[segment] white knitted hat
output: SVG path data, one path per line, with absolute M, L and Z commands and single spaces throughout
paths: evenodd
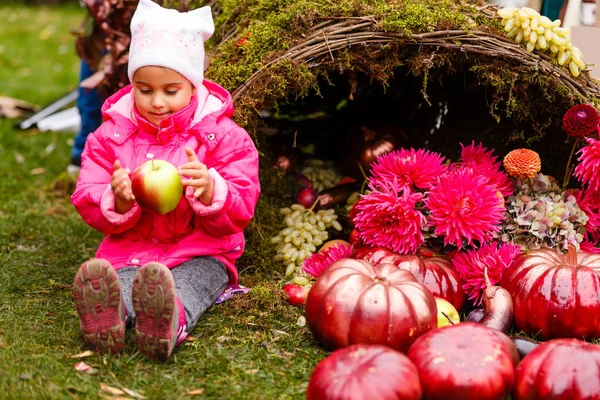
M 195 87 L 199 87 L 203 81 L 204 59 L 204 42 L 210 38 L 214 31 L 214 24 L 209 6 L 181 13 L 173 9 L 165 9 L 150 0 L 140 0 L 131 22 L 131 43 L 129 53 L 128 76 L 131 83 L 136 70 L 145 66 L 158 66 L 170 68 L 178 72 L 189 80 Z

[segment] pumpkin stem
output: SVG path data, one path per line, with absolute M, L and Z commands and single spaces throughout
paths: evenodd
M 489 280 L 488 269 L 486 265 L 484 268 L 484 277 L 486 285 L 487 286 L 492 286 L 490 279 Z
M 578 266 L 577 257 L 577 252 L 575 246 L 569 243 L 567 255 L 565 257 L 565 261 L 567 265 L 567 266 L 574 267 L 574 268 Z
M 442 311 L 443 312 L 441 312 L 444 317 L 448 320 L 451 325 L 456 325 L 446 313 Z

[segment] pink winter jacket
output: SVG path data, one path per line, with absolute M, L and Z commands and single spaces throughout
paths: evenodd
M 206 80 L 188 106 L 165 120 L 157 127 L 145 120 L 133 106 L 133 90 L 130 84 L 107 99 L 102 108 L 104 123 L 94 132 L 88 136 L 82 158 L 82 166 L 75 191 L 71 198 L 73 204 L 87 224 L 106 235 L 95 256 L 107 259 L 117 269 L 130 265 L 141 265 L 153 261 L 158 261 L 171 268 L 196 256 L 214 256 L 228 267 L 231 284 L 238 282 L 235 261 L 243 252 L 245 243 L 243 230 L 251 220 L 260 191 L 258 175 L 258 151 L 247 133 L 230 119 L 233 113 L 233 103 L 228 91 L 216 84 Z M 205 164 L 214 183 L 213 203 L 208 207 L 193 197 L 193 188 L 187 187 L 176 209 L 164 215 L 143 211 L 137 203 L 125 214 L 115 213 L 115 198 L 110 186 L 114 162 L 119 159 L 123 167 L 133 170 L 151 158 L 167 160 L 177 167 L 189 160 L 183 149 L 187 146 L 195 150 L 199 160 Z

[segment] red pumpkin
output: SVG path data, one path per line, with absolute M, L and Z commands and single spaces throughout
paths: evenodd
M 571 246 L 565 255 L 554 249 L 545 249 L 535 250 L 517 260 L 505 272 L 500 285 L 510 292 L 514 303 L 514 323 L 519 330 L 545 338 L 569 337 L 590 339 L 600 337 L 600 254 L 578 252 Z
M 460 312 L 465 300 L 465 295 L 462 287 L 463 283 L 457 272 L 450 261 L 446 257 L 417 255 L 399 255 L 390 250 L 383 248 L 379 248 L 361 247 L 352 254 L 350 258 L 363 259 L 374 264 L 383 263 L 391 263 L 402 269 L 406 270 L 412 273 L 418 281 L 428 288 L 434 296 L 443 298 L 448 301 Z
M 418 369 L 423 392 L 423 398 L 450 400 L 456 399 L 465 400 L 503 400 L 509 395 L 514 381 L 514 367 L 516 350 L 508 337 L 502 333 L 478 324 L 465 322 L 456 325 L 448 326 L 428 332 L 416 340 L 408 352 L 408 356 Z
M 307 400 L 362 400 L 366 399 L 379 400 L 416 400 L 421 399 L 422 392 L 417 370 L 410 360 L 403 354 L 385 346 L 375 345 L 356 344 L 345 348 L 337 350 L 316 365 L 311 376 L 306 395 Z
M 365 261 L 346 258 L 336 261 L 319 277 L 309 292 L 305 312 L 307 323 L 314 337 L 330 349 L 335 349 L 358 343 L 385 345 L 404 352 L 416 338 L 437 326 L 437 310 L 435 300 L 431 292 L 418 282 L 411 273 L 400 269 L 391 264 L 380 264 L 375 266 Z
M 555 339 L 540 344 L 521 361 L 516 370 L 516 378 L 513 393 L 513 400 L 533 400 L 538 399 L 567 400 L 600 399 L 600 347 L 589 343 L 574 339 Z

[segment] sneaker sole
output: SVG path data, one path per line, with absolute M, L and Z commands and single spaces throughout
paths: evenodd
M 107 352 L 114 354 L 121 352 L 124 348 L 125 330 L 121 298 L 120 283 L 116 273 L 108 261 L 101 259 L 93 259 L 81 265 L 76 275 L 73 287 L 73 295 L 85 343 L 92 349 L 101 352 Z
M 178 321 L 176 317 L 177 306 L 174 281 L 170 270 L 161 263 L 148 263 L 137 272 L 133 282 L 132 293 L 133 306 L 136 314 L 136 329 L 135 340 L 137 349 L 149 359 L 153 360 L 166 361 L 170 355 L 176 339 L 176 333 Z

